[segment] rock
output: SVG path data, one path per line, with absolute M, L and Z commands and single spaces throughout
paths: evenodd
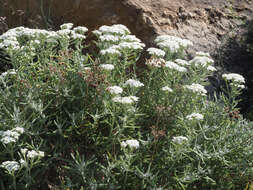
M 134 34 L 148 44 L 152 44 L 152 39 L 159 34 L 169 34 L 190 39 L 196 44 L 193 48 L 204 51 L 213 51 L 220 43 L 220 37 L 232 28 L 230 26 L 234 27 L 235 23 L 233 15 L 240 13 L 240 17 L 248 20 L 253 18 L 253 5 L 246 0 L 234 1 L 233 4 L 227 2 L 227 0 L 180 0 L 176 1 L 172 0 L 94 0 L 43 0 L 39 1 L 29 0 L 10 1 L 6 0 L 2 0 L 3 2 L 0 6 L 0 16 L 5 16 L 9 27 L 24 25 L 31 27 L 39 27 L 57 29 L 61 23 L 71 22 L 77 25 L 84 25 L 91 30 L 96 29 L 102 25 L 109 25 L 119 23 L 126 25 Z M 227 13 L 228 8 L 234 12 Z

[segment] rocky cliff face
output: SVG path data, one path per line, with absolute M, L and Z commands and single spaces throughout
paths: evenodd
M 244 20 L 249 20 L 253 18 L 253 4 L 251 0 L 240 0 L 238 1 L 228 0 L 146 0 L 56 0 L 1 0 L 0 7 L 0 16 L 5 16 L 6 20 L 10 27 L 20 25 L 24 25 L 32 27 L 43 27 L 54 28 L 65 22 L 72 22 L 77 25 L 84 25 L 91 30 L 95 29 L 102 25 L 109 25 L 119 23 L 126 25 L 136 35 L 149 45 L 157 34 L 171 34 L 192 40 L 198 50 L 202 50 L 211 51 L 220 44 L 220 40 L 222 36 L 233 29 Z

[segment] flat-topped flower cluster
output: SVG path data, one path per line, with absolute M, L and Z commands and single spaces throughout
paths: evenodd
M 113 55 L 117 56 L 121 56 L 123 52 L 127 51 L 131 51 L 142 50 L 145 46 L 145 44 L 141 43 L 141 40 L 136 37 L 137 36 L 132 35 L 128 28 L 123 25 L 119 24 L 114 24 L 116 25 L 108 26 L 102 26 L 97 30 L 93 31 L 93 35 L 94 34 L 97 36 L 98 40 L 97 45 L 100 49 L 100 54 L 106 56 L 113 56 Z
M 85 33 L 89 30 L 85 27 L 81 26 L 76 27 L 72 29 L 73 25 L 72 23 L 67 23 L 60 26 L 61 29 L 57 31 L 51 31 L 40 29 L 32 29 L 24 27 L 19 27 L 8 30 L 8 31 L 0 36 L 0 48 L 6 48 L 13 51 L 14 50 L 18 50 L 26 47 L 27 46 L 26 42 L 24 45 L 24 39 L 28 38 L 31 41 L 27 41 L 31 44 L 38 44 L 38 45 L 45 41 L 45 39 L 49 39 L 45 42 L 50 43 L 58 43 L 57 40 L 59 40 L 63 38 L 66 38 L 70 40 L 78 40 L 82 41 L 86 38 Z

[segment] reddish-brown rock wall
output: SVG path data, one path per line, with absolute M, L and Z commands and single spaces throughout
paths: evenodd
M 72 22 L 76 25 L 84 25 L 91 30 L 95 29 L 104 24 L 109 25 L 119 23 L 126 25 L 136 35 L 146 43 L 151 43 L 156 34 L 170 34 L 190 39 L 195 43 L 195 47 L 201 50 L 211 50 L 219 45 L 221 37 L 229 31 L 233 30 L 235 26 L 245 19 L 253 19 L 253 3 L 249 0 L 232 1 L 228 0 L 137 0 L 17 0 L 0 0 L 0 16 L 5 16 L 9 27 L 24 25 L 31 27 L 41 27 L 56 28 L 61 24 L 67 22 Z

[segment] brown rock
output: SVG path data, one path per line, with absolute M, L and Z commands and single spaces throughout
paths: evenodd
M 212 51 L 220 42 L 221 35 L 231 30 L 231 26 L 236 26 L 233 15 L 239 13 L 240 17 L 246 19 L 253 19 L 253 5 L 246 0 L 234 1 L 234 4 L 228 4 L 226 0 L 145 0 L 44 0 L 40 1 L 28 0 L 21 0 L 17 1 L 11 0 L 1 0 L 0 9 L 0 16 L 5 16 L 9 27 L 23 25 L 31 27 L 39 27 L 57 29 L 61 23 L 71 22 L 77 25 L 83 25 L 87 27 L 92 31 L 102 25 L 109 25 L 119 23 L 126 25 L 136 36 L 142 39 L 145 43 L 150 44 L 156 35 L 161 34 L 169 34 L 190 39 L 195 43 L 194 48 L 205 51 Z M 226 10 L 232 7 L 234 12 L 227 14 Z

